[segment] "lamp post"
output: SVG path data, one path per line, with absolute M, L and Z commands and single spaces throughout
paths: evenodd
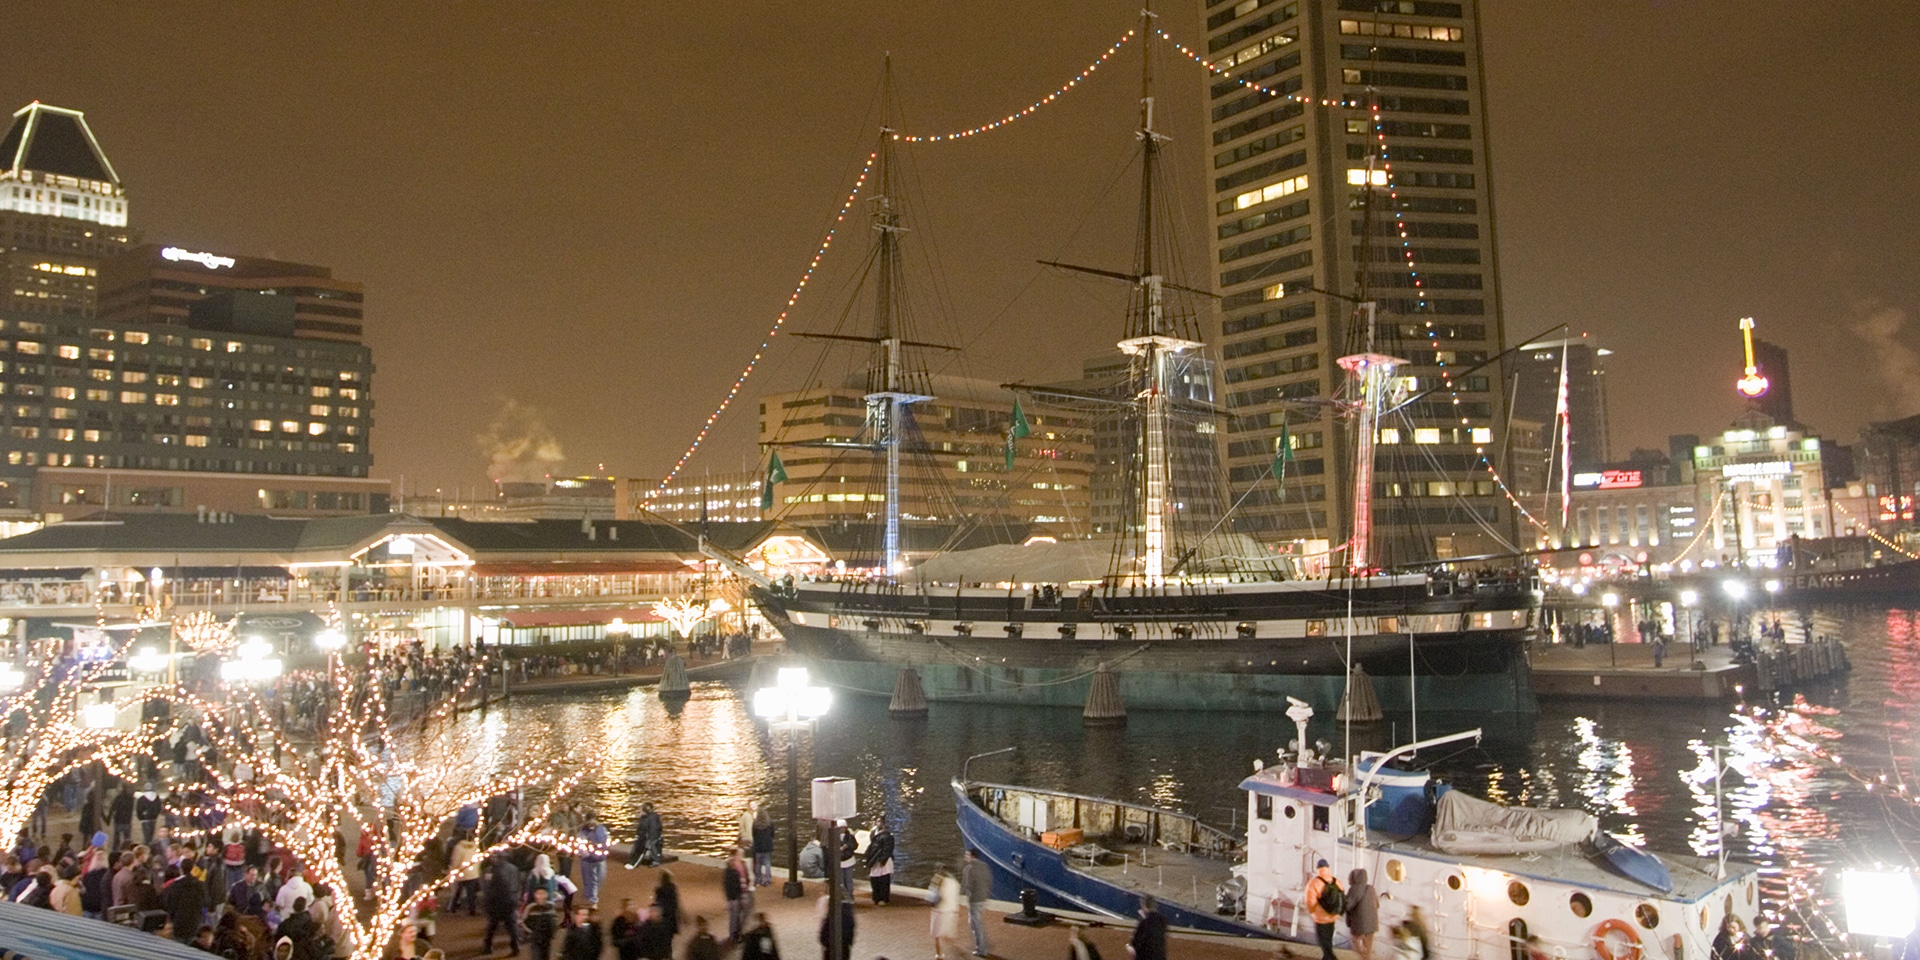
M 769 727 L 783 729 L 787 736 L 788 803 L 788 844 L 789 876 L 783 887 L 783 896 L 789 899 L 803 897 L 804 889 L 798 874 L 797 811 L 797 740 L 799 731 L 827 713 L 832 703 L 832 692 L 829 688 L 809 685 L 808 671 L 803 667 L 788 667 L 778 670 L 775 686 L 759 689 L 754 693 L 753 708 L 755 715 L 769 722 Z M 834 866 L 837 870 L 837 852 L 832 852 Z
M 1605 611 L 1603 615 L 1608 629 L 1608 643 L 1610 662 L 1610 666 L 1617 666 L 1617 647 L 1618 639 L 1613 630 L 1613 614 L 1619 603 L 1619 595 L 1610 591 L 1602 595 L 1602 604 Z

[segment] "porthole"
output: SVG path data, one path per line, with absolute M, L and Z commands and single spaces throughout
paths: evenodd
M 1699 928 L 1704 931 L 1708 926 L 1708 908 L 1703 905 L 1698 909 L 1698 920 Z
M 1530 891 L 1524 883 L 1516 880 L 1509 883 L 1507 890 L 1510 901 L 1517 906 L 1524 906 L 1530 901 Z
M 1594 907 L 1589 896 L 1583 892 L 1576 892 L 1571 895 L 1569 902 L 1571 911 L 1576 917 L 1585 918 L 1590 916 Z
M 1722 914 L 1726 916 L 1734 916 L 1734 902 L 1732 894 L 1728 893 L 1724 898 Z
M 1651 903 L 1642 903 L 1635 908 L 1635 917 L 1640 926 L 1649 930 L 1657 928 L 1661 920 L 1658 911 Z
M 1450 890 L 1458 891 L 1463 888 L 1464 882 L 1463 877 L 1458 874 L 1448 875 L 1447 881 L 1447 885 Z
M 1386 865 L 1386 874 L 1389 879 L 1395 882 L 1404 882 L 1406 873 L 1404 863 L 1396 859 L 1389 859 Z
M 1746 902 L 1748 906 L 1753 906 L 1755 902 L 1755 884 L 1750 882 L 1745 885 Z
M 1290 803 L 1283 808 L 1285 817 L 1290 820 L 1297 817 L 1297 810 L 1295 806 Z

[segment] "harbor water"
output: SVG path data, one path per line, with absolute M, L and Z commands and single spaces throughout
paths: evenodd
M 1309 735 L 1340 750 L 1376 749 L 1477 725 L 1486 728 L 1481 743 L 1433 749 L 1416 763 L 1461 789 L 1513 804 L 1584 807 L 1609 830 L 1658 850 L 1689 850 L 1712 857 L 1725 824 L 1728 856 L 1761 864 L 1777 892 L 1793 880 L 1817 881 L 1836 867 L 1913 864 L 1920 808 L 1899 796 L 1898 778 L 1913 776 L 1920 752 L 1920 610 L 1820 611 L 1819 624 L 1846 643 L 1853 671 L 1841 679 L 1801 689 L 1766 714 L 1724 705 L 1548 700 L 1530 722 L 1508 716 L 1421 715 L 1417 731 L 1407 715 L 1349 730 L 1317 717 Z M 1123 728 L 1085 728 L 1078 710 L 936 703 L 924 718 L 894 719 L 882 697 L 841 696 L 813 730 L 797 732 L 800 816 L 807 816 L 807 778 L 848 775 L 858 780 L 862 830 L 884 815 L 898 836 L 900 873 L 913 882 L 961 854 L 948 785 L 970 756 L 1012 746 L 1015 752 L 974 761 L 973 778 L 1038 785 L 1192 811 L 1222 827 L 1239 827 L 1246 815 L 1240 779 L 1295 735 L 1284 715 L 1134 711 Z M 559 754 L 589 743 L 602 756 L 578 795 L 624 839 L 630 837 L 641 801 L 652 802 L 664 818 L 668 846 L 718 855 L 733 842 L 741 810 L 756 799 L 782 822 L 787 804 L 786 736 L 751 718 L 746 690 L 705 682 L 684 705 L 666 705 L 649 689 L 532 695 L 460 720 L 462 734 L 513 752 L 533 743 Z M 1716 814 L 1713 748 L 1724 747 L 1727 769 Z M 1782 743 L 1818 743 L 1828 759 L 1782 747 Z M 1862 783 L 1884 774 L 1888 785 Z

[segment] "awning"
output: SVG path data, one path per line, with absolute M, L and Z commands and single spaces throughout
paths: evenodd
M 609 624 L 616 618 L 628 623 L 654 623 L 665 622 L 652 608 L 633 608 L 629 609 L 586 609 L 514 611 L 499 614 L 503 626 L 518 629 Z
M 686 572 L 691 568 L 689 563 L 678 559 L 636 560 L 618 561 L 521 561 L 477 562 L 471 567 L 470 575 L 481 577 L 497 576 L 509 577 L 616 575 L 672 573 Z
M 102 920 L 68 915 L 55 911 L 0 901 L 0 958 L 7 960 L 208 960 L 209 955 L 166 938 Z

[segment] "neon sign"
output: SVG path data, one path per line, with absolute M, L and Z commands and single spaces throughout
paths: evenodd
M 1770 381 L 1764 376 L 1760 374 L 1754 356 L 1752 332 L 1754 328 L 1754 318 L 1749 317 L 1740 319 L 1739 324 L 1743 336 L 1745 355 L 1744 375 L 1736 381 L 1736 390 L 1743 396 L 1749 399 L 1756 399 L 1764 395 L 1770 389 Z
M 1793 473 L 1793 463 L 1786 461 L 1768 461 L 1759 463 L 1729 464 L 1724 467 L 1724 475 L 1727 479 L 1784 476 Z
M 160 254 L 163 259 L 173 262 L 191 262 L 198 263 L 210 270 L 233 266 L 237 263 L 234 258 L 203 252 L 190 251 L 177 247 L 168 247 L 161 250 Z
M 1642 487 L 1644 483 L 1643 470 L 1603 470 L 1602 471 L 1578 473 L 1573 476 L 1573 486 L 1580 488 L 1607 489 L 1626 489 Z
M 1883 521 L 1904 520 L 1913 520 L 1915 516 L 1913 498 L 1904 494 L 1899 497 L 1900 512 L 1896 515 L 1894 504 L 1895 499 L 1893 495 L 1882 495 L 1878 497 L 1879 509 L 1879 519 Z

